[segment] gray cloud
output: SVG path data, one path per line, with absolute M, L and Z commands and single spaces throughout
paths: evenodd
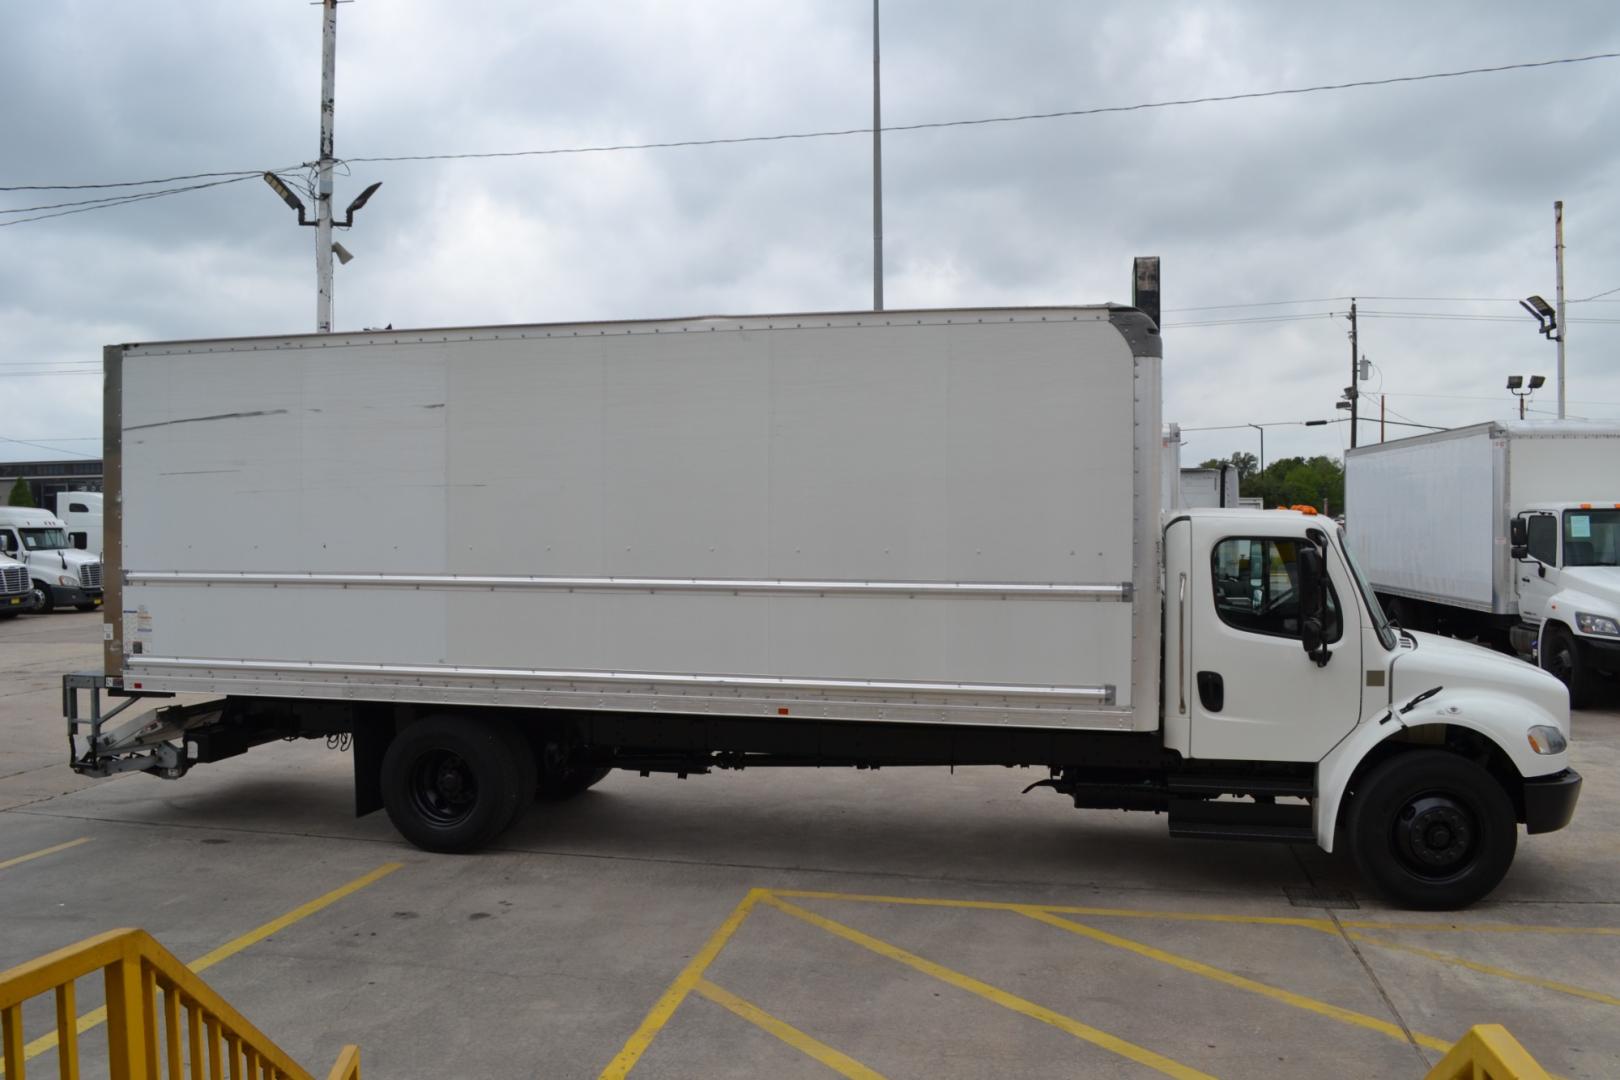
M 1620 196 L 1614 191 L 1619 60 L 1455 80 L 1011 125 L 892 133 L 885 138 L 887 296 L 891 306 L 1124 301 L 1132 255 L 1163 256 L 1167 308 L 1355 295 L 1513 297 L 1552 292 L 1551 201 L 1567 200 L 1571 297 L 1620 286 Z M 861 307 L 870 300 L 869 137 L 472 162 L 355 163 L 337 185 L 340 206 L 373 179 L 386 183 L 344 242 L 359 258 L 337 271 L 338 326 L 454 324 Z M 865 2 L 445 4 L 359 0 L 340 9 L 337 146 L 340 155 L 491 151 L 865 126 L 870 117 L 869 7 Z M 1596 1 L 1536 11 L 1509 4 L 1367 5 L 1321 12 L 1281 3 L 1224 6 L 889 0 L 884 9 L 885 119 L 892 124 L 1136 102 L 1452 69 L 1602 51 L 1620 46 L 1620 10 Z M 0 183 L 93 182 L 207 170 L 290 166 L 315 156 L 319 9 L 281 0 L 212 5 L 78 3 L 19 7 L 0 46 L 0 128 L 9 150 Z M 0 229 L 0 435 L 48 442 L 100 430 L 94 376 L 16 377 L 21 367 L 94 362 L 106 342 L 306 330 L 313 324 L 312 238 L 256 179 L 170 199 Z M 1349 371 L 1342 300 L 1297 306 L 1167 314 L 1166 416 L 1191 426 L 1328 418 Z M 1422 423 L 1453 424 L 1508 414 L 1507 372 L 1552 371 L 1553 352 L 1514 305 L 1366 301 L 1362 338 L 1390 407 Z M 1571 413 L 1620 419 L 1620 373 L 1612 371 L 1617 322 L 1574 322 L 1570 330 Z M 1339 451 L 1343 424 L 1270 431 L 1267 455 Z M 1190 435 L 1192 458 L 1256 448 L 1248 430 Z M 1174 323 L 1294 312 L 1319 314 L 1311 321 L 1182 327 Z M 1400 320 L 1377 311 L 1509 315 L 1519 322 Z M 1620 318 L 1620 305 L 1574 305 L 1574 318 Z M 15 192 L 1 206 L 69 200 Z M 0 457 L 34 457 L 34 450 L 0 443 Z

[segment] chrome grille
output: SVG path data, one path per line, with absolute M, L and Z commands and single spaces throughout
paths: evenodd
M 80 579 L 83 586 L 88 589 L 100 589 L 102 585 L 102 563 L 86 564 L 80 571 Z
M 0 568 L 0 592 L 9 593 L 26 592 L 30 587 L 30 581 L 26 567 L 18 565 Z

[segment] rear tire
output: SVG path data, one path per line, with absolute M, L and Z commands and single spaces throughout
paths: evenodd
M 1406 751 L 1380 764 L 1358 783 L 1349 807 L 1348 836 L 1350 847 L 1362 877 L 1392 902 L 1412 909 L 1449 910 L 1465 907 L 1489 894 L 1505 876 L 1516 850 L 1517 824 L 1512 801 L 1494 777 L 1473 762 L 1443 750 Z
M 1571 709 L 1585 707 L 1590 701 L 1592 675 L 1573 634 L 1562 625 L 1549 625 L 1543 633 L 1539 652 L 1541 667 L 1560 680 L 1568 689 Z
M 513 754 L 508 724 L 473 715 L 442 715 L 430 716 L 406 727 L 393 738 L 384 754 L 381 771 L 382 795 L 386 812 L 399 833 L 416 846 L 431 852 L 464 853 L 475 851 L 492 841 L 516 818 L 523 793 L 521 756 Z

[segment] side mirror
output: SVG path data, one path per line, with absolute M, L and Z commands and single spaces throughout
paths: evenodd
M 1300 624 L 1303 647 L 1309 657 L 1320 667 L 1326 665 L 1332 656 L 1324 642 L 1326 611 L 1326 587 L 1327 579 L 1323 554 L 1312 542 L 1302 541 L 1300 545 L 1297 570 L 1300 607 Z
M 1510 553 L 1512 558 L 1519 560 L 1525 559 L 1528 555 L 1528 532 L 1526 520 L 1521 516 L 1513 518 L 1510 522 Z

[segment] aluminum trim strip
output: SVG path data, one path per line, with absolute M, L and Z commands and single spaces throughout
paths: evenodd
M 1115 694 L 1112 686 L 1056 686 L 923 681 L 808 678 L 749 675 L 689 674 L 657 672 L 491 668 L 444 665 L 405 665 L 132 656 L 127 659 L 126 671 L 178 668 L 397 676 L 417 678 L 447 677 L 614 684 L 635 684 L 713 688 L 848 692 L 881 691 L 920 694 L 966 694 L 1001 697 L 1086 700 L 1112 705 Z
M 321 586 L 404 588 L 545 589 L 565 591 L 656 591 L 752 593 L 784 595 L 817 594 L 989 597 L 1050 597 L 1071 600 L 1131 602 L 1133 589 L 1129 583 L 1111 584 L 1056 583 L 802 580 L 788 579 L 618 577 L 603 576 L 481 575 L 438 574 L 133 571 L 126 572 L 124 580 L 131 585 L 193 584 L 216 585 Z

